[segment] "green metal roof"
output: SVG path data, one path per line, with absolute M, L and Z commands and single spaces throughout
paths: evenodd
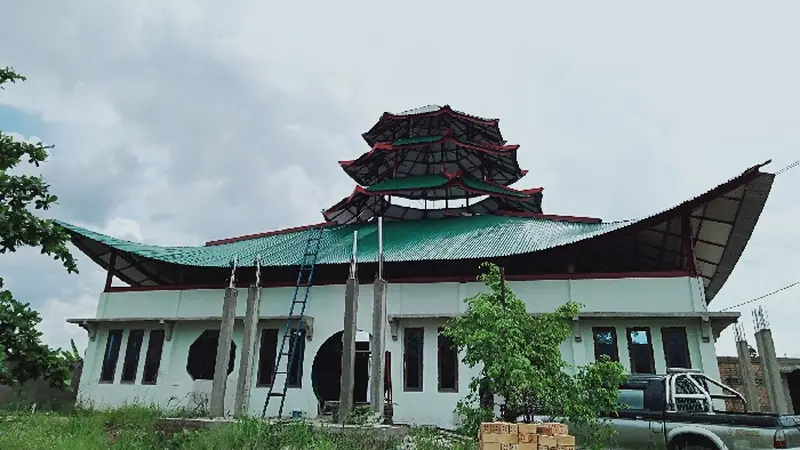
M 515 190 L 477 180 L 468 176 L 462 176 L 450 178 L 442 174 L 423 175 L 388 179 L 364 188 L 369 192 L 377 192 L 419 190 L 433 189 L 444 186 L 451 182 L 462 181 L 466 187 L 479 191 L 527 199 L 528 195 Z
M 443 137 L 434 135 L 432 136 L 420 136 L 405 138 L 401 138 L 394 141 L 393 145 L 398 146 L 409 145 L 413 145 L 417 144 L 434 142 L 439 141 Z
M 603 223 L 584 223 L 525 217 L 493 216 L 474 216 L 433 220 L 385 222 L 384 227 L 384 257 L 387 262 L 472 259 L 489 258 L 534 252 L 578 241 L 624 227 L 634 221 Z M 287 266 L 298 265 L 310 230 L 282 233 L 218 245 L 197 247 L 163 247 L 138 243 L 114 238 L 63 222 L 58 222 L 76 237 L 82 237 L 140 257 L 188 266 L 227 267 L 235 258 L 240 266 L 251 265 L 258 254 L 263 266 Z M 356 224 L 330 227 L 324 230 L 318 258 L 318 264 L 341 264 L 349 262 L 354 230 L 358 230 L 358 258 L 362 261 L 376 261 L 377 243 L 376 224 Z

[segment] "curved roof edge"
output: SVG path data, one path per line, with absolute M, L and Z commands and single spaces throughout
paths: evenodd
M 384 225 L 384 253 L 386 262 L 402 262 L 492 258 L 532 253 L 585 241 L 631 236 L 642 242 L 663 242 L 664 252 L 680 253 L 680 239 L 676 248 L 666 249 L 680 234 L 682 220 L 689 219 L 699 276 L 703 279 L 706 300 L 711 302 L 730 276 L 752 234 L 768 198 L 775 175 L 759 171 L 764 164 L 749 168 L 739 175 L 700 195 L 659 213 L 641 219 L 615 222 L 579 222 L 547 217 L 484 216 L 462 217 L 430 221 L 390 222 Z M 110 265 L 112 250 L 123 256 L 116 258 L 114 269 L 119 278 L 133 285 L 161 285 L 157 265 L 166 264 L 200 267 L 227 267 L 235 258 L 241 267 L 259 255 L 263 266 L 294 266 L 302 256 L 310 226 L 213 242 L 217 245 L 186 247 L 162 247 L 118 239 L 63 222 L 56 221 L 70 233 L 73 243 L 96 263 L 105 268 Z M 353 230 L 359 230 L 359 261 L 373 261 L 377 257 L 375 224 L 342 225 L 326 224 L 318 264 L 348 264 Z

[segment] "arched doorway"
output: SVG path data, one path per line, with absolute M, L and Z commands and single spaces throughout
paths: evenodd
M 339 331 L 327 339 L 320 347 L 316 354 L 312 365 L 311 378 L 313 391 L 320 405 L 323 406 L 326 401 L 338 401 L 340 396 L 341 388 L 342 360 L 342 352 L 343 346 L 342 341 L 343 331 Z M 356 349 L 354 381 L 354 403 L 366 403 L 369 383 L 370 334 L 359 330 L 356 335 Z

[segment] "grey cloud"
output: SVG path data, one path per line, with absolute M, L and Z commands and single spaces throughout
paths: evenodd
M 520 164 L 532 171 L 518 185 L 545 186 L 544 208 L 549 212 L 619 219 L 648 215 L 699 193 L 756 162 L 774 156 L 776 169 L 797 159 L 800 137 L 795 125 L 800 115 L 800 64 L 790 56 L 798 39 L 794 12 L 772 6 L 747 9 L 693 4 L 691 15 L 678 8 L 667 11 L 637 4 L 620 9 L 584 4 L 579 14 L 570 6 L 498 5 L 479 11 L 445 2 L 426 6 L 422 16 L 414 2 L 376 7 L 374 2 L 348 1 L 314 6 L 294 4 L 204 2 L 202 8 L 183 4 L 118 2 L 102 6 L 79 0 L 41 15 L 25 2 L 16 2 L 0 20 L 0 53 L 30 77 L 28 85 L 7 98 L 15 105 L 49 118 L 62 118 L 66 131 L 55 143 L 76 152 L 54 154 L 48 176 L 63 201 L 58 214 L 99 227 L 112 216 L 137 220 L 148 242 L 185 243 L 319 221 L 319 210 L 349 193 L 353 185 L 335 163 L 367 150 L 359 136 L 386 110 L 400 110 L 430 103 L 448 103 L 467 112 L 500 117 L 504 137 L 521 145 Z M 728 306 L 799 278 L 796 257 L 800 252 L 794 225 L 800 213 L 792 194 L 800 188 L 797 169 L 781 176 L 748 250 L 713 307 Z M 779 353 L 789 351 L 797 336 L 791 319 L 800 312 L 785 295 L 769 300 Z M 108 115 L 112 124 L 104 127 L 79 122 L 75 109 L 90 106 L 93 116 Z M 727 334 L 719 344 L 721 354 L 734 351 Z

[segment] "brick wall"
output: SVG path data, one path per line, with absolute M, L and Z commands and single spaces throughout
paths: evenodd
M 718 357 L 718 362 L 720 373 L 720 381 L 738 391 L 744 394 L 744 388 L 739 361 L 737 357 L 724 357 Z M 755 377 L 755 381 L 759 403 L 759 411 L 765 412 L 770 410 L 767 390 L 764 381 L 764 375 L 761 365 L 760 357 L 751 358 L 751 366 Z M 794 358 L 778 358 L 780 366 L 795 366 L 800 364 L 800 359 Z M 726 400 L 726 405 L 729 410 L 740 411 L 743 409 L 740 401 L 730 401 Z M 786 385 L 787 381 L 784 375 L 782 379 L 787 397 L 787 401 L 790 406 L 789 410 L 791 411 L 791 399 Z

